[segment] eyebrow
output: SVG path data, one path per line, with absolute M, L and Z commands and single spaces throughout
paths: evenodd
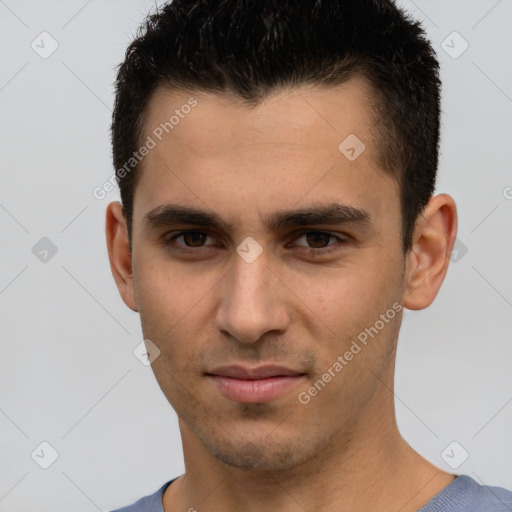
M 277 231 L 281 229 L 318 224 L 337 225 L 351 223 L 367 226 L 372 222 L 371 216 L 368 211 L 350 206 L 337 203 L 311 205 L 306 208 L 294 210 L 282 210 L 267 216 L 264 223 L 271 231 Z M 224 220 L 217 213 L 177 204 L 163 204 L 149 211 L 144 217 L 143 221 L 148 227 L 153 228 L 176 225 L 192 225 L 207 228 L 228 231 L 232 230 L 232 225 Z

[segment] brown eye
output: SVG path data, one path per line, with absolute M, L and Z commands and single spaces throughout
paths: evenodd
M 336 244 L 332 242 L 341 241 L 339 237 L 327 232 L 317 231 L 307 231 L 309 232 L 304 232 L 296 239 L 298 243 L 296 244 L 300 247 L 312 249 L 323 249 Z
M 206 240 L 208 235 L 206 233 L 198 232 L 186 232 L 181 235 L 186 246 L 191 247 L 201 247 Z
M 163 240 L 163 245 L 168 248 L 179 251 L 190 251 L 192 249 L 208 248 L 212 246 L 213 238 L 208 235 L 208 233 L 200 231 L 182 231 L 170 236 L 166 236 Z M 209 238 L 211 238 L 210 243 L 207 243 Z
M 302 253 L 306 252 L 310 257 L 320 257 L 329 255 L 341 251 L 349 242 L 349 237 L 344 234 L 337 234 L 316 230 L 311 230 L 307 231 L 302 231 L 294 240 L 293 247 L 298 248 Z
M 310 247 L 316 249 L 323 248 L 328 246 L 330 241 L 334 237 L 331 234 L 317 231 L 313 231 L 306 234 L 306 239 Z

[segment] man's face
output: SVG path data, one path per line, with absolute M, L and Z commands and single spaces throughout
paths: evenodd
M 160 90 L 151 100 L 144 128 L 157 144 L 144 159 L 134 198 L 132 259 L 135 296 L 145 338 L 150 340 L 162 351 L 152 365 L 159 385 L 179 416 L 183 434 L 222 461 L 235 466 L 283 470 L 319 456 L 357 429 L 368 427 L 366 417 L 385 408 L 381 379 L 390 383 L 401 314 L 390 315 L 393 304 L 403 302 L 404 283 L 398 184 L 377 166 L 377 149 L 370 133 L 374 121 L 369 103 L 371 92 L 363 80 L 354 79 L 337 88 L 282 89 L 256 107 L 248 107 L 237 100 L 206 93 L 185 94 Z M 159 141 L 153 131 L 179 109 L 180 121 Z M 176 210 L 164 212 L 168 205 L 205 212 L 202 217 L 176 216 Z M 351 151 L 355 138 L 350 138 L 340 152 L 339 145 L 352 133 L 367 147 L 354 161 L 361 146 Z M 328 206 L 332 215 L 319 218 L 291 213 L 319 212 Z M 194 108 L 182 108 L 192 95 L 198 103 Z M 220 223 L 205 226 L 206 216 L 214 216 Z M 367 332 L 366 346 L 358 337 Z M 353 357 L 343 355 L 352 348 Z

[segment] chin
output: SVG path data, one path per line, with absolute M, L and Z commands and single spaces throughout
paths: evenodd
M 269 441 L 264 438 L 261 442 L 255 441 L 246 441 L 233 439 L 225 442 L 213 442 L 210 440 L 202 440 L 204 445 L 216 459 L 230 466 L 242 469 L 265 470 L 269 471 L 276 470 L 287 470 L 294 467 L 307 459 L 309 455 L 304 452 L 304 447 L 296 445 L 289 440 L 285 440 L 281 443 Z

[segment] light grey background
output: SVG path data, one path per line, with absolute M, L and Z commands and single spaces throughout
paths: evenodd
M 163 396 L 151 372 L 134 357 L 133 350 L 142 340 L 138 316 L 123 305 L 110 273 L 104 238 L 104 210 L 109 201 L 119 198 L 116 191 L 99 201 L 91 193 L 112 175 L 109 134 L 115 69 L 140 22 L 155 3 L 148 0 L 71 0 L 65 1 L 0 0 L 0 173 L 0 223 L 2 246 L 0 253 L 0 511 L 105 511 L 133 501 L 183 472 L 182 452 L 175 414 Z M 423 20 L 440 59 L 444 84 L 441 158 L 438 191 L 452 194 L 458 203 L 460 249 L 437 299 L 427 311 L 406 313 L 399 344 L 396 380 L 396 405 L 400 431 L 418 452 L 443 469 L 472 476 L 480 482 L 512 488 L 512 267 L 512 138 L 512 0 L 403 0 L 403 4 L 414 17 Z M 33 41 L 48 52 L 52 40 L 39 35 L 45 30 L 58 42 L 58 49 L 45 60 L 30 47 Z M 45 236 L 57 246 L 57 253 L 42 263 L 43 249 L 31 250 Z M 47 470 L 39 467 L 52 453 L 42 442 L 47 441 L 60 455 Z M 465 449 L 470 456 L 454 470 L 447 464 L 462 461 Z

